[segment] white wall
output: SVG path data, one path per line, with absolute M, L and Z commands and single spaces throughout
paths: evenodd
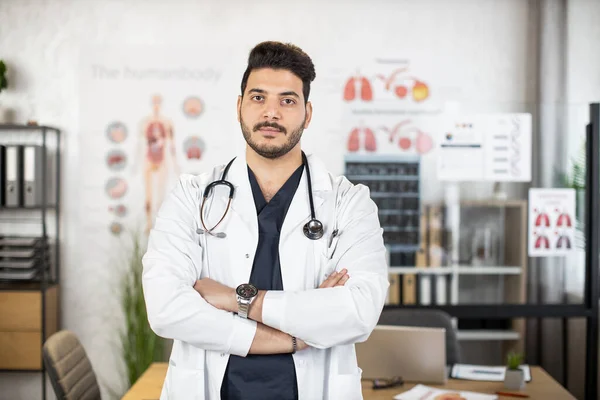
M 32 118 L 62 128 L 66 139 L 63 208 L 62 326 L 78 333 L 106 390 L 106 382 L 117 388 L 122 381 L 111 341 L 115 339 L 113 325 L 108 317 L 116 310 L 107 307 L 106 292 L 107 272 L 86 268 L 85 245 L 78 240 L 77 232 L 83 215 L 77 215 L 77 190 L 86 173 L 77 169 L 79 132 L 78 128 L 77 61 L 80 48 L 90 44 L 113 45 L 188 45 L 192 50 L 196 45 L 216 43 L 231 47 L 237 59 L 243 59 L 250 48 L 260 40 L 271 39 L 295 42 L 313 56 L 317 69 L 314 91 L 318 93 L 320 67 L 339 57 L 354 58 L 384 49 L 385 53 L 425 60 L 445 81 L 437 89 L 449 100 L 463 101 L 462 111 L 527 111 L 535 91 L 535 80 L 531 73 L 532 50 L 528 46 L 528 2 L 519 0 L 384 1 L 308 1 L 291 3 L 278 1 L 147 1 L 3 0 L 0 4 L 0 57 L 6 59 L 11 69 L 11 89 L 0 95 L 1 104 L 15 109 L 18 122 Z M 339 142 L 339 132 L 328 132 L 326 137 L 319 134 L 319 126 L 326 126 L 328 118 L 337 119 L 339 110 L 320 104 L 315 95 L 315 115 L 321 114 L 321 120 L 315 119 L 304 143 L 322 156 L 340 160 L 344 149 L 318 145 L 324 140 L 332 144 Z M 38 375 L 16 374 L 0 374 L 0 397 L 13 400 L 38 398 L 40 389 Z M 233 103 L 237 93 L 231 93 Z

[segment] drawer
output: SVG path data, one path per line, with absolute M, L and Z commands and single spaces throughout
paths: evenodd
M 41 370 L 41 332 L 0 332 L 0 369 L 25 370 Z
M 42 291 L 0 291 L 0 331 L 30 331 L 41 332 L 42 328 L 41 324 L 42 314 Z M 55 332 L 57 328 L 57 320 L 56 316 L 57 306 L 57 287 L 54 286 L 47 289 L 46 294 L 46 312 L 47 334 Z
M 0 292 L 0 331 L 41 331 L 41 292 Z

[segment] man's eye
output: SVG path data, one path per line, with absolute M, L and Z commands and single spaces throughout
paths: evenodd
M 291 99 L 284 99 L 284 101 L 283 99 L 284 103 L 288 105 L 295 104 L 295 101 Z
M 257 95 L 252 97 L 254 98 L 253 99 L 258 101 L 262 101 L 263 100 L 263 96 Z

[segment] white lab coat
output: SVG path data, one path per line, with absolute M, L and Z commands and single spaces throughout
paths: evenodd
M 389 284 L 384 244 L 376 206 L 366 186 L 351 184 L 346 178 L 331 176 L 319 160 L 309 154 L 308 159 L 311 175 L 316 217 L 324 224 L 324 236 L 317 241 L 304 237 L 302 227 L 311 218 L 305 170 L 282 226 L 279 249 L 281 270 L 284 291 L 269 291 L 263 300 L 263 323 L 301 339 L 312 346 L 293 355 L 300 400 L 343 400 L 361 399 L 361 371 L 357 364 L 354 344 L 366 340 L 377 323 L 385 301 Z M 150 326 L 159 336 L 175 339 L 160 400 L 219 399 L 221 385 L 230 354 L 247 356 L 256 330 L 256 322 L 215 308 L 206 302 L 192 287 L 197 279 L 209 277 L 233 288 L 249 280 L 258 239 L 258 222 L 244 154 L 239 154 L 226 176 L 236 189 L 229 214 L 214 232 L 226 232 L 226 239 L 196 233 L 201 226 L 199 212 L 203 191 L 207 184 L 220 178 L 224 165 L 199 176 L 184 175 L 160 207 L 143 262 L 143 286 Z M 207 227 L 212 227 L 221 217 L 227 203 L 229 189 L 218 185 L 206 203 Z M 316 289 L 333 270 L 348 269 L 350 278 L 343 287 Z M 339 233 L 332 239 L 331 234 L 336 228 Z

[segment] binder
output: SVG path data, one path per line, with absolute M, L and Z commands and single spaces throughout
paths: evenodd
M 6 194 L 6 207 L 19 207 L 23 204 L 22 197 L 22 177 L 23 169 L 22 146 L 14 145 L 6 146 L 6 156 L 5 160 L 6 176 L 5 190 Z
M 43 149 L 41 146 L 33 145 L 29 145 L 23 147 L 23 195 L 24 201 L 23 205 L 27 207 L 40 206 L 43 204 L 44 197 L 43 188 L 43 176 L 45 168 L 42 163 L 43 157 Z
M 0 206 L 6 206 L 6 146 L 0 144 Z
M 444 232 L 443 207 L 439 206 L 435 206 L 430 209 L 429 229 L 430 239 L 430 267 L 444 267 L 444 245 L 443 247 Z M 446 304 L 447 294 L 446 288 L 447 282 L 447 277 L 444 275 L 436 275 L 435 277 L 433 298 L 432 301 L 436 304 Z

